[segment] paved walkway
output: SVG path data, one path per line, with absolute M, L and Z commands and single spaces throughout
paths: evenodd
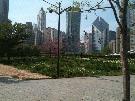
M 0 80 L 0 101 L 122 101 L 122 78 L 121 76 L 113 77 L 102 77 L 98 78 L 94 77 L 79 78 L 59 79 L 52 79 L 38 80 L 34 80 L 20 81 L 13 79 L 9 77 L 2 77 L 1 75 Z M 131 101 L 135 101 L 135 76 L 131 76 Z

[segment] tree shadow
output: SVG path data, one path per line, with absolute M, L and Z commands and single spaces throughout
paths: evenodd
M 9 76 L 0 76 L 0 83 L 9 84 L 18 83 L 23 81 L 25 80 L 19 80 L 15 78 L 13 78 Z
M 120 83 L 120 81 L 118 80 L 109 79 L 101 77 L 97 78 L 100 80 L 105 80 L 113 82 Z
M 21 80 L 15 77 L 7 76 L 0 76 L 0 83 L 9 84 L 18 83 L 26 81 L 30 81 L 37 80 L 42 80 L 53 79 L 55 78 L 44 78 L 38 79 L 34 79 L 28 78 L 30 79 L 25 79 Z

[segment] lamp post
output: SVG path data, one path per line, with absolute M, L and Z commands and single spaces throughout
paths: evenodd
M 45 0 L 42 0 L 47 3 L 53 7 L 57 9 L 58 7 L 58 11 L 55 10 L 51 8 L 50 10 L 49 8 L 49 11 L 50 13 L 55 12 L 57 15 L 58 13 L 58 47 L 57 60 L 57 78 L 59 78 L 60 74 L 59 70 L 60 70 L 59 66 L 60 60 L 60 51 L 59 46 L 60 42 L 59 44 L 60 38 L 59 40 L 60 36 L 60 20 L 61 16 L 60 16 L 63 12 L 67 10 L 71 10 L 72 8 L 72 6 L 70 6 L 64 9 L 61 8 L 61 2 L 58 3 L 58 6 L 52 4 Z M 103 0 L 100 2 L 95 6 L 94 6 L 87 10 L 81 11 L 82 10 L 78 11 L 82 13 L 84 12 L 88 12 L 91 13 L 89 12 L 93 10 L 94 11 L 97 9 L 102 9 L 109 8 L 111 7 L 106 7 L 100 8 L 99 6 L 103 1 Z M 78 5 L 78 3 L 75 4 Z M 96 7 L 97 7 L 97 8 L 96 9 Z
M 58 11 L 54 11 L 53 9 L 49 9 L 49 13 L 55 12 L 58 16 L 58 37 L 57 35 L 58 39 L 58 43 L 56 44 L 58 44 L 57 57 L 57 78 L 61 77 L 60 76 L 60 65 L 59 67 L 60 61 L 60 22 L 61 14 L 65 11 L 71 9 L 71 6 L 64 9 L 61 8 L 61 2 L 59 2 L 58 5 Z M 56 5 L 55 7 L 57 7 Z
M 57 59 L 57 78 L 59 78 L 60 74 L 59 66 L 60 54 L 60 48 L 59 46 L 60 42 L 59 44 L 60 38 L 60 19 L 61 15 L 60 17 L 61 13 L 61 10 L 60 12 L 61 7 L 61 3 L 59 2 L 58 17 L 58 51 L 57 56 L 58 54 Z

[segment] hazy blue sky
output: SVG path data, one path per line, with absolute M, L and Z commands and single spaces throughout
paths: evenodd
M 10 1 L 9 14 L 9 19 L 10 19 L 14 22 L 18 22 L 23 23 L 28 22 L 32 22 L 36 24 L 37 22 L 37 15 L 42 6 L 46 12 L 47 10 L 47 8 L 51 6 L 41 0 L 8 0 Z M 99 10 L 101 11 L 96 11 L 96 15 L 94 12 L 90 13 L 84 13 L 82 14 L 81 25 L 81 35 L 83 35 L 83 30 L 85 30 L 91 32 L 91 26 L 92 22 L 97 18 L 95 17 L 99 16 L 106 20 L 108 22 L 110 26 L 110 30 L 116 30 L 117 25 L 111 9 L 109 9 L 105 11 Z M 58 16 L 54 13 L 51 14 L 47 13 L 47 27 L 52 27 L 57 28 Z M 62 7 L 65 8 L 71 5 L 72 5 L 73 0 L 47 0 L 50 2 L 54 4 L 59 1 L 62 1 Z M 61 30 L 65 31 L 66 27 L 66 15 L 67 14 L 63 13 L 61 19 Z M 91 0 L 93 5 L 97 2 L 101 0 Z M 103 0 L 105 1 L 103 5 L 108 6 L 107 0 Z M 87 21 L 85 18 L 87 14 Z M 82 1 L 80 0 L 79 0 L 77 1 Z

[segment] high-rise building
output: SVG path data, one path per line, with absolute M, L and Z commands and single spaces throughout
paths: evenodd
M 32 22 L 26 22 L 26 27 L 27 25 L 26 32 L 27 33 L 31 34 L 29 38 L 26 39 L 26 43 L 29 44 L 34 45 L 35 39 L 35 34 L 34 34 Z
M 92 33 L 89 33 L 85 32 L 84 37 L 84 44 L 85 50 L 85 54 L 90 54 L 92 51 Z
M 9 6 L 9 0 L 0 0 L 0 23 L 4 23 L 8 22 L 8 18 Z
M 33 29 L 35 38 L 34 36 L 34 45 L 37 46 L 41 45 L 43 42 L 43 36 L 42 38 L 43 34 L 42 32 L 38 30 L 37 24 L 34 24 Z
M 127 21 L 128 29 L 130 29 L 130 32 L 128 33 L 129 37 L 129 41 L 130 45 L 129 43 L 130 49 L 131 50 L 135 50 L 135 9 L 131 7 L 128 7 L 127 16 Z
M 80 9 L 79 7 L 72 7 L 72 9 L 71 10 L 66 12 L 66 34 L 68 42 L 67 52 L 72 53 L 79 53 L 80 49 L 80 27 L 81 19 L 81 15 L 80 11 L 79 13 Z
M 111 53 L 116 53 L 116 40 L 111 40 L 109 43 L 109 49 Z
M 108 39 L 109 45 L 108 43 L 109 47 L 111 53 L 116 53 L 116 32 L 115 31 L 111 31 L 110 29 L 108 37 L 109 41 Z
M 121 45 L 120 46 L 121 41 L 120 34 L 120 29 L 121 28 L 117 27 L 116 32 L 116 53 L 120 53 L 120 49 Z
M 46 29 L 46 33 L 44 34 L 45 36 L 45 40 L 42 45 L 41 50 L 43 52 L 49 53 L 47 52 L 51 53 L 49 52 L 54 53 L 56 54 L 58 50 L 58 30 L 54 28 L 49 27 L 47 28 Z M 59 46 L 60 50 L 61 51 L 59 52 L 64 51 L 63 48 L 63 41 L 65 34 L 65 32 L 60 31 L 59 44 L 60 48 Z
M 39 31 L 44 32 L 46 28 L 46 13 L 42 7 L 41 10 L 40 10 L 38 15 L 37 16 L 38 25 L 38 29 Z
M 127 46 L 128 51 L 131 50 L 135 51 L 135 9 L 130 6 L 128 6 L 127 15 L 127 21 L 128 33 L 128 37 L 127 35 L 128 43 L 127 41 L 128 44 L 128 48 Z M 121 39 L 120 30 L 121 29 L 117 28 L 116 39 L 116 48 L 117 46 L 116 50 L 117 48 L 117 53 L 119 53 L 121 48 Z
M 101 51 L 108 43 L 109 37 L 108 39 L 109 29 L 109 25 L 103 18 L 99 17 L 97 17 L 97 19 L 93 22 L 92 29 L 92 48 L 93 52 L 101 52 Z
M 110 29 L 109 33 L 108 38 L 109 36 L 109 41 L 108 39 L 109 42 L 113 40 L 116 40 L 116 32 L 115 31 L 111 31 Z
M 43 43 L 45 40 L 46 26 L 46 13 L 43 8 L 41 8 L 37 16 L 37 25 L 34 26 L 35 40 L 35 45 L 39 45 L 43 44 Z
M 44 34 L 45 38 L 45 41 L 51 40 L 54 41 L 58 40 L 58 30 L 54 28 L 49 27 L 47 28 L 46 29 L 46 33 Z M 65 32 L 60 31 L 60 39 L 61 41 L 64 37 L 65 36 Z

